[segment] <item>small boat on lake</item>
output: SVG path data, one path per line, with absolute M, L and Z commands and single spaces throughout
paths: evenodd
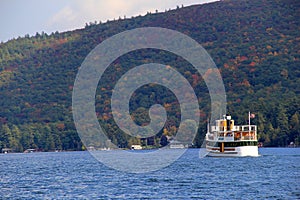
M 205 140 L 206 144 L 207 156 L 222 157 L 237 157 L 252 156 L 254 157 L 259 156 L 258 152 L 257 129 L 257 125 L 250 125 L 250 120 L 251 116 L 249 112 L 249 125 L 235 125 L 233 120 L 230 115 L 223 116 L 223 119 L 216 120 L 216 124 L 210 127 L 209 122 L 208 125 L 207 132 Z

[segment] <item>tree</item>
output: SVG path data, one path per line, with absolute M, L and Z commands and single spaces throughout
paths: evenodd
M 11 131 L 13 140 L 11 141 L 10 142 L 11 147 L 14 151 L 19 152 L 23 152 L 23 147 L 20 142 L 21 136 L 21 132 L 17 125 L 12 125 Z
M 269 122 L 268 122 L 266 127 L 265 136 L 266 134 L 265 139 L 265 146 L 274 146 L 273 140 L 276 139 L 277 135 L 274 134 L 276 134 L 272 124 Z
M 290 140 L 295 139 L 294 144 L 295 142 L 295 145 L 299 146 L 300 144 L 299 145 L 300 139 L 300 127 L 299 116 L 299 112 L 297 112 L 293 115 L 292 116 L 290 122 L 291 129 Z
M 1 150 L 3 148 L 10 148 L 9 143 L 10 145 L 11 135 L 11 131 L 8 125 L 7 124 L 3 124 L 0 130 L 0 146 Z
M 160 141 L 160 145 L 163 146 L 169 145 L 168 144 L 169 142 L 167 137 L 164 133 L 161 137 Z
M 289 128 L 288 125 L 288 117 L 287 117 L 285 108 L 281 106 L 279 106 L 278 109 L 278 117 L 276 118 L 276 122 L 277 126 L 276 131 L 278 135 L 276 136 L 279 138 L 276 138 L 277 142 L 275 142 L 281 146 L 287 146 L 289 144 L 288 137 Z
M 24 149 L 35 148 L 37 147 L 35 143 L 34 144 L 33 126 L 31 125 L 25 125 L 23 130 L 21 131 L 23 132 L 22 137 L 21 136 L 20 142 L 22 145 Z
M 50 151 L 55 149 L 55 145 L 53 137 L 51 133 L 52 132 L 47 132 L 45 133 L 46 135 L 46 140 L 45 147 L 45 151 Z
M 263 133 L 264 135 L 265 127 L 264 128 L 265 124 L 266 121 L 262 113 L 259 112 L 257 115 L 258 121 L 258 128 L 257 126 L 258 130 L 258 138 L 259 140 L 261 136 L 262 138 Z

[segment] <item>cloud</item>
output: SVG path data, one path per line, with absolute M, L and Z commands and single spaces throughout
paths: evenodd
M 108 19 L 113 19 L 123 15 L 119 13 L 125 13 L 128 9 L 128 5 L 125 1 L 119 0 L 102 1 L 92 0 L 86 0 L 84 1 L 80 0 L 76 0 L 64 7 L 56 13 L 49 18 L 46 23 L 47 29 L 51 29 L 52 31 L 57 30 L 72 30 L 72 29 L 84 27 L 85 23 L 97 21 L 105 21 Z
M 47 22 L 47 27 L 53 31 L 56 30 L 70 30 L 78 28 L 84 27 L 85 23 L 97 21 L 97 22 L 101 21 L 104 22 L 108 20 L 117 19 L 125 16 L 129 18 L 133 16 L 142 15 L 146 14 L 148 12 L 163 11 L 170 8 L 174 9 L 176 6 L 196 4 L 212 1 L 216 0 L 150 0 L 108 0 L 84 0 L 86 1 L 78 0 L 69 1 L 68 5 L 64 7 L 52 16 Z
M 80 6 L 80 12 L 84 14 L 90 18 L 96 17 L 100 20 L 104 20 L 116 18 L 125 13 L 128 12 L 129 9 L 131 5 L 126 1 L 122 0 L 115 0 L 105 1 L 101 0 L 101 1 L 94 0 L 90 0 L 82 1 L 78 0 L 77 3 L 79 9 Z
M 76 20 L 78 17 L 75 10 L 72 7 L 68 6 L 64 6 L 60 11 L 55 14 L 47 21 L 46 25 L 48 29 L 54 29 L 59 30 L 64 29 L 64 30 L 68 29 L 72 29 L 77 26 Z

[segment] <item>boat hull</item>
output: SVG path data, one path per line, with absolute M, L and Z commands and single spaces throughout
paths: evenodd
M 257 157 L 259 156 L 258 151 L 258 147 L 256 146 L 241 146 L 239 147 L 235 147 L 235 150 L 233 151 L 226 151 L 222 152 L 213 150 L 207 150 L 208 152 L 207 156 L 212 157 L 249 157 Z

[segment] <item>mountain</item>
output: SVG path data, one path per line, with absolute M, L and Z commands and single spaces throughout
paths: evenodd
M 87 23 L 85 28 L 62 33 L 55 32 L 51 34 L 39 33 L 32 37 L 28 35 L 0 44 L 0 148 L 12 148 L 16 151 L 22 151 L 29 148 L 37 148 L 47 151 L 55 149 L 70 150 L 80 150 L 84 148 L 77 134 L 72 117 L 72 90 L 76 75 L 81 64 L 90 51 L 107 38 L 126 30 L 142 27 L 161 27 L 176 30 L 189 36 L 202 45 L 212 57 L 221 73 L 227 94 L 228 112 L 236 119 L 237 123 L 246 123 L 249 110 L 257 115 L 251 122 L 258 125 L 259 140 L 266 146 L 286 146 L 292 142 L 300 144 L 300 88 L 300 45 L 300 25 L 299 20 L 300 2 L 296 0 L 227 0 L 206 4 L 179 8 L 161 13 L 148 13 L 142 16 L 103 22 Z M 127 147 L 139 141 L 123 133 L 117 126 L 111 114 L 109 99 L 116 81 L 129 69 L 144 63 L 157 62 L 172 66 L 185 76 L 194 88 L 198 97 L 201 111 L 201 121 L 199 131 L 194 143 L 200 147 L 206 128 L 206 120 L 209 116 L 210 102 L 208 91 L 202 77 L 183 59 L 164 51 L 144 49 L 122 56 L 112 63 L 104 78 L 99 83 L 96 98 L 96 112 L 110 139 L 120 147 Z M 174 135 L 180 122 L 179 104 L 173 94 L 166 89 L 158 86 L 147 85 L 135 91 L 131 103 L 131 113 L 138 124 L 147 124 L 150 120 L 146 110 L 154 103 L 162 103 L 168 112 L 168 120 L 164 129 L 154 138 L 148 139 L 149 144 L 158 145 L 162 134 Z

